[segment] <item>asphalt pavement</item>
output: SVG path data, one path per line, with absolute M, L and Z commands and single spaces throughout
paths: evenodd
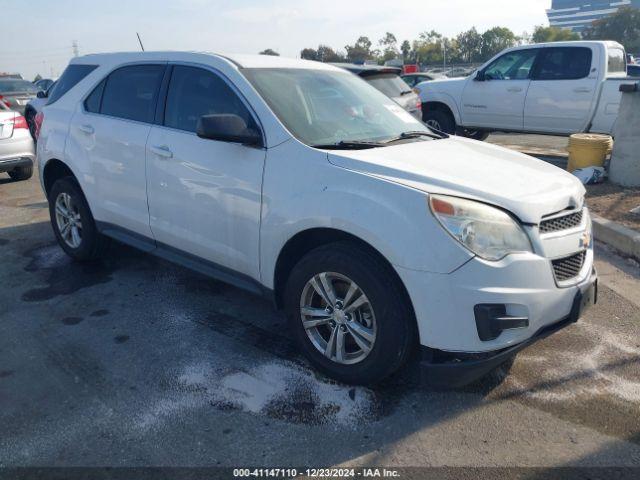
M 3 174 L 0 187 L 0 466 L 289 466 L 375 465 L 384 466 L 640 466 L 640 266 L 599 245 L 597 266 L 602 275 L 599 302 L 581 321 L 523 351 L 509 368 L 504 367 L 475 384 L 458 390 L 433 390 L 416 383 L 410 368 L 376 389 L 338 385 L 319 375 L 299 356 L 289 336 L 284 319 L 269 303 L 232 287 L 118 244 L 105 260 L 91 265 L 74 264 L 56 244 L 50 227 L 46 203 L 36 178 L 14 184 Z

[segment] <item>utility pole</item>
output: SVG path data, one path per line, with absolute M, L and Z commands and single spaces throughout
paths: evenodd
M 79 49 L 77 40 L 73 40 L 72 45 L 73 56 L 76 57 L 80 56 L 79 55 Z
M 446 72 L 446 39 L 443 39 L 442 45 L 443 55 L 443 73 Z

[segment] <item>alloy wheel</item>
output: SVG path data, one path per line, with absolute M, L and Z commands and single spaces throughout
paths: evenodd
M 72 248 L 78 248 L 82 241 L 82 224 L 80 214 L 78 208 L 73 199 L 68 193 L 63 192 L 58 195 L 55 204 L 55 214 L 58 230 L 62 238 L 67 245 Z
M 359 363 L 365 359 L 374 347 L 377 329 L 375 315 L 370 301 L 357 284 L 344 275 L 333 272 L 324 272 L 316 275 L 308 281 L 303 289 L 300 302 L 301 321 L 308 337 L 316 349 L 327 358 L 336 363 L 348 365 Z

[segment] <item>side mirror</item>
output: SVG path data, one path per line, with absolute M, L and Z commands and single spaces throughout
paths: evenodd
M 248 127 L 245 121 L 240 116 L 233 114 L 210 114 L 201 116 L 197 123 L 196 133 L 201 138 L 227 142 L 238 143 L 251 146 L 262 147 L 262 137 L 259 132 Z
M 475 76 L 474 79 L 475 81 L 479 81 L 481 82 L 487 80 L 483 71 L 478 71 Z
M 43 99 L 48 97 L 47 91 L 39 90 L 36 95 L 37 97 Z

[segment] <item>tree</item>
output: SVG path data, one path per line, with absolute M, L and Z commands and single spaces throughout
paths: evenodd
M 354 45 L 348 45 L 344 47 L 347 53 L 347 59 L 352 62 L 362 62 L 373 59 L 378 52 L 371 50 L 372 43 L 370 39 L 365 36 L 360 36 Z
M 317 59 L 323 62 L 344 62 L 345 58 L 343 54 L 335 51 L 330 47 L 325 45 L 319 45 L 317 50 L 317 54 L 318 58 Z
M 261 55 L 276 56 L 280 56 L 279 53 L 278 53 L 272 49 L 268 48 L 258 53 Z
M 382 52 L 380 60 L 383 63 L 389 60 L 397 58 L 399 56 L 399 52 L 397 46 L 397 40 L 395 36 L 391 32 L 387 32 L 383 38 L 379 40 L 379 44 L 382 49 Z
M 410 60 L 411 56 L 411 45 L 409 41 L 408 40 L 404 40 L 401 45 L 400 50 L 401 50 L 404 62 L 406 63 Z
M 318 51 L 312 48 L 304 48 L 301 52 L 300 56 L 302 59 L 311 60 L 318 60 Z
M 533 43 L 540 43 L 551 42 L 566 41 L 579 40 L 580 38 L 579 34 L 570 30 L 556 27 L 547 27 L 540 25 L 535 27 L 532 39 Z
M 488 30 L 482 34 L 482 41 L 481 54 L 482 60 L 487 60 L 506 48 L 512 47 L 516 45 L 518 40 L 515 34 L 509 29 L 505 27 L 495 27 L 489 30 Z
M 625 7 L 620 9 L 614 14 L 596 21 L 588 28 L 583 33 L 583 38 L 590 40 L 613 40 L 623 44 L 628 51 L 632 52 L 636 52 L 640 51 L 640 10 L 629 7 Z
M 460 34 L 456 38 L 460 54 L 461 60 L 468 63 L 479 61 L 481 59 L 483 39 L 482 35 L 474 27 L 469 30 Z

